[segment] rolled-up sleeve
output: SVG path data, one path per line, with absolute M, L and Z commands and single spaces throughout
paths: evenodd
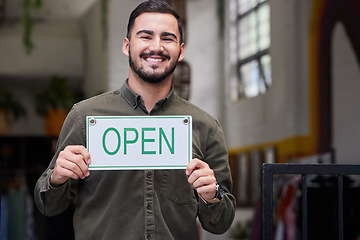
M 53 171 L 59 153 L 68 145 L 84 145 L 85 143 L 84 139 L 85 129 L 74 106 L 73 108 L 69 113 L 63 125 L 58 141 L 55 154 L 48 167 L 39 178 L 35 186 L 34 193 L 34 199 L 37 206 L 41 213 L 47 216 L 52 216 L 62 213 L 70 205 L 76 193 L 77 180 L 68 179 L 63 185 L 56 187 L 51 186 L 50 181 L 50 177 Z
M 216 120 L 216 126 L 208 139 L 205 154 L 205 161 L 209 164 L 210 168 L 214 171 L 217 182 L 221 184 L 224 191 L 224 196 L 220 202 L 216 203 L 206 204 L 202 201 L 199 202 L 199 219 L 204 229 L 215 234 L 221 234 L 227 231 L 231 227 L 235 214 L 235 197 L 231 194 L 232 188 L 232 181 L 230 169 L 228 161 L 228 154 L 225 140 L 222 128 Z M 216 222 L 215 224 L 210 222 L 210 218 L 215 218 Z

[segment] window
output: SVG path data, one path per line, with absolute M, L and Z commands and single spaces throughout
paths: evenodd
M 271 84 L 271 58 L 269 53 L 270 41 L 270 9 L 268 0 L 229 0 L 230 16 L 230 55 L 231 73 L 230 88 L 232 101 L 235 102 L 242 98 L 249 98 L 257 96 L 262 93 L 265 93 Z

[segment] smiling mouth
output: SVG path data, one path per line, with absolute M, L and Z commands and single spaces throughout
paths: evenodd
M 155 63 L 159 63 L 164 61 L 167 59 L 161 58 L 157 58 L 149 57 L 145 57 L 144 60 L 148 62 Z
M 160 63 L 170 59 L 170 56 L 166 54 L 160 53 L 156 54 L 153 52 L 149 52 L 151 53 L 144 53 L 140 54 L 140 57 L 144 59 L 146 61 L 152 63 Z

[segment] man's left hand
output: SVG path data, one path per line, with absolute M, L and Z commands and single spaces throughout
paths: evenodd
M 196 190 L 200 197 L 206 200 L 210 200 L 214 198 L 216 195 L 216 179 L 213 171 L 206 162 L 200 160 L 196 158 L 195 158 L 191 160 L 186 169 L 186 173 L 188 176 L 188 181 L 192 187 Z

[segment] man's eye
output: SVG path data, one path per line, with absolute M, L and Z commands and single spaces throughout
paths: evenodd
M 146 39 L 147 40 L 152 39 L 148 36 L 143 36 L 139 37 L 142 39 Z
M 169 42 L 173 42 L 175 40 L 171 38 L 165 38 L 162 40 Z

